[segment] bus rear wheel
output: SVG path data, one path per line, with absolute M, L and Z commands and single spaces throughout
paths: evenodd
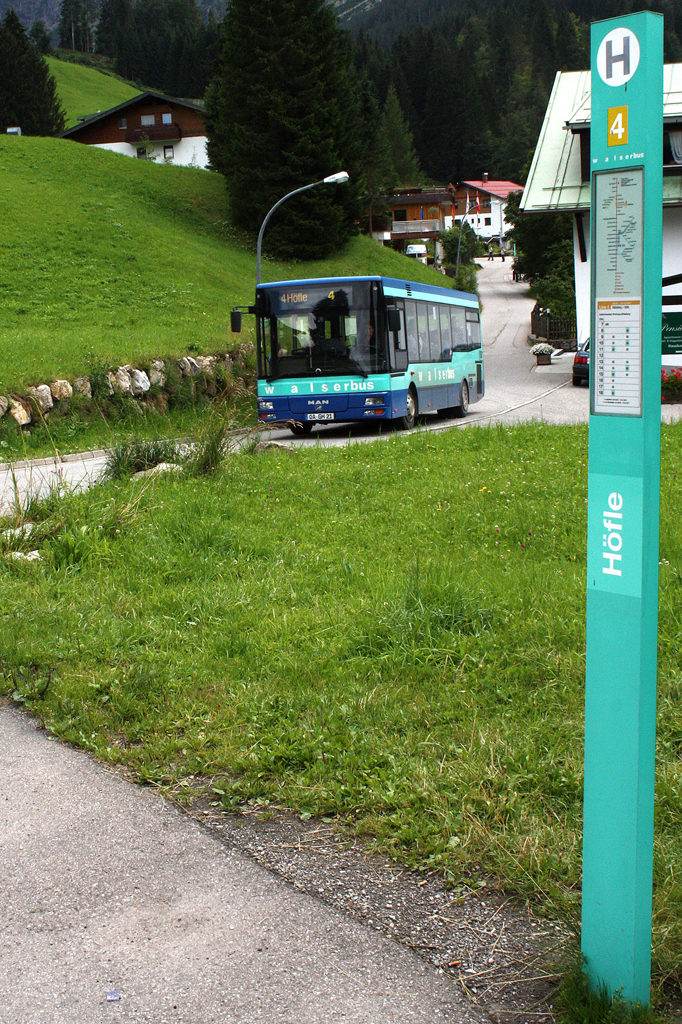
M 304 422 L 292 421 L 289 425 L 289 429 L 294 436 L 307 436 L 312 430 L 313 424 L 308 422 Z
M 467 381 L 463 379 L 461 388 L 459 405 L 455 407 L 455 415 L 459 418 L 463 418 L 467 415 L 469 407 L 469 390 Z
M 406 404 L 406 414 L 395 421 L 397 428 L 403 430 L 412 430 L 414 426 L 417 413 L 417 398 L 414 390 L 411 386 L 408 390 Z

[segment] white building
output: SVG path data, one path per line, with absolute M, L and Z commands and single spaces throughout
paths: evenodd
M 61 133 L 60 137 L 139 158 L 202 168 L 208 166 L 207 144 L 203 108 L 195 102 L 170 97 L 151 91 L 147 91 L 107 111 L 96 113 Z
M 500 240 L 504 239 L 510 226 L 504 217 L 509 193 L 522 191 L 522 185 L 506 180 L 490 180 L 485 172 L 481 180 L 462 181 L 458 185 L 453 196 L 454 219 L 458 222 L 466 217 L 466 221 L 480 238 L 487 240 L 494 238 Z
M 527 213 L 568 212 L 574 214 L 574 253 L 578 341 L 584 341 L 590 334 L 590 135 L 591 110 L 590 71 L 557 73 L 520 208 Z M 682 366 L 682 223 L 682 63 L 664 67 L 664 115 L 662 129 L 664 138 L 663 177 L 663 295 L 662 366 Z M 547 230 L 551 232 L 551 218 L 547 218 Z

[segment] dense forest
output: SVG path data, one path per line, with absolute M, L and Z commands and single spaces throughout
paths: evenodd
M 352 68 L 357 107 L 362 122 L 357 129 L 367 143 L 368 192 L 386 185 L 386 172 L 373 173 L 371 164 L 384 165 L 387 143 L 393 141 L 392 166 L 404 165 L 399 178 L 418 169 L 421 181 L 445 183 L 488 175 L 523 183 L 557 70 L 576 70 L 589 66 L 589 22 L 647 7 L 665 15 L 665 60 L 682 62 L 682 4 L 677 0 L 396 0 L 368 4 L 338 0 L 333 5 L 347 34 L 347 59 Z M 60 0 L 59 42 L 64 48 L 100 53 L 112 59 L 117 73 L 142 85 L 184 97 L 202 98 L 218 65 L 222 43 L 222 27 L 211 8 L 221 11 L 221 0 Z M 410 158 L 401 162 L 387 124 L 403 116 L 409 131 L 400 130 Z
M 166 93 L 187 98 L 202 98 L 213 74 L 219 51 L 221 27 L 211 11 L 202 11 L 194 0 L 100 0 L 61 0 L 58 27 L 59 43 L 62 48 L 89 53 L 96 52 L 113 60 L 115 71 L 124 78 Z
M 487 170 L 491 177 L 524 182 L 556 72 L 589 68 L 589 22 L 646 7 L 665 13 L 665 61 L 682 61 L 682 5 L 678 2 L 647 3 L 640 0 L 528 0 L 501 2 L 492 0 L 383 0 L 380 6 L 355 19 L 361 30 L 355 33 L 353 52 L 358 75 L 368 77 L 381 104 L 392 84 L 412 132 L 417 155 L 427 179 L 441 183 L 479 177 Z

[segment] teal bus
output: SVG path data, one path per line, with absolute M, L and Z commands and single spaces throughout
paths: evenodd
M 417 415 L 435 411 L 444 416 L 466 416 L 470 403 L 480 401 L 485 391 L 478 298 L 471 293 L 379 276 L 269 282 L 257 286 L 255 308 L 257 332 L 258 419 L 264 423 L 286 423 L 295 435 L 308 434 L 316 425 L 348 421 L 391 421 L 401 429 L 412 429 Z

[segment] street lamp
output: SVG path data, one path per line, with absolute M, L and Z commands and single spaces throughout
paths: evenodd
M 460 261 L 461 235 L 465 220 L 470 210 L 474 208 L 475 203 L 473 201 L 470 205 L 467 200 L 467 203 L 465 213 L 460 222 L 459 228 L 458 243 L 456 263 L 456 274 L 458 276 Z
M 259 232 L 257 244 L 257 284 L 261 284 L 261 244 L 265 228 L 271 216 L 280 205 L 293 196 L 308 190 L 322 184 L 340 184 L 349 181 L 349 176 L 347 172 L 341 171 L 288 193 L 273 206 L 268 213 L 263 221 Z

